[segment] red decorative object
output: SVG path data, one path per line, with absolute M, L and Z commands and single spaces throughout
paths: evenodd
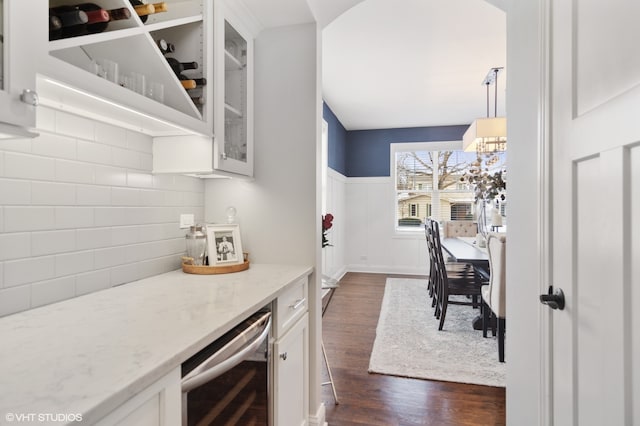
M 322 247 L 331 246 L 332 246 L 329 242 L 326 235 L 327 231 L 328 230 L 332 228 L 332 222 L 334 218 L 333 214 L 327 213 L 326 215 L 322 216 Z

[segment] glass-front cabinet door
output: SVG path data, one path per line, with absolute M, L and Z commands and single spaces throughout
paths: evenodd
M 6 138 L 13 135 L 20 136 L 34 136 L 26 131 L 35 125 L 35 105 L 37 101 L 35 82 L 35 64 L 38 56 L 41 52 L 42 41 L 37 38 L 43 36 L 46 26 L 46 15 L 32 10 L 31 2 L 23 1 L 0 0 L 0 138 Z M 24 17 L 30 17 L 33 22 L 24 22 Z
M 219 96 L 216 108 L 215 132 L 217 152 L 215 153 L 216 169 L 248 176 L 253 176 L 253 133 L 252 117 L 253 107 L 252 103 L 253 95 L 253 39 L 249 33 L 227 8 L 222 3 L 217 11 L 218 13 L 216 35 L 224 42 L 215 44 L 219 47 L 217 54 L 218 61 L 215 92 L 219 94 L 224 92 L 224 96 Z

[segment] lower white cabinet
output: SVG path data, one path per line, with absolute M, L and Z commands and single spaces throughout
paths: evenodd
M 308 383 L 309 377 L 308 354 L 308 314 L 305 313 L 293 326 L 274 342 L 274 363 L 273 424 L 280 426 L 296 426 L 307 425 L 308 405 Z
M 99 421 L 96 426 L 118 425 L 127 426 L 173 426 L 180 425 L 182 420 L 181 413 L 181 407 L 180 366 L 133 397 Z

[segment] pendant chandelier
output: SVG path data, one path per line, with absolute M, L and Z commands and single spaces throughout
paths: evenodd
M 501 67 L 491 68 L 482 83 L 486 86 L 487 118 L 479 118 L 473 121 L 463 136 L 463 150 L 468 152 L 487 153 L 502 151 L 506 150 L 507 135 L 506 134 L 506 117 L 497 117 L 497 82 L 498 74 L 504 69 Z M 494 117 L 489 117 L 489 87 L 494 84 Z

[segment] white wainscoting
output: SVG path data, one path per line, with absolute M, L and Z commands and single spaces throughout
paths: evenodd
M 410 235 L 397 235 L 394 226 L 394 197 L 392 177 L 348 178 L 330 169 L 327 188 L 328 194 L 328 211 L 333 213 L 336 218 L 334 222 L 335 231 L 328 236 L 334 247 L 326 247 L 332 251 L 327 251 L 324 272 L 332 277 L 341 276 L 345 272 L 362 272 L 419 275 L 428 274 L 428 265 L 426 244 L 423 231 Z M 337 251 L 341 246 L 345 247 L 343 252 Z

